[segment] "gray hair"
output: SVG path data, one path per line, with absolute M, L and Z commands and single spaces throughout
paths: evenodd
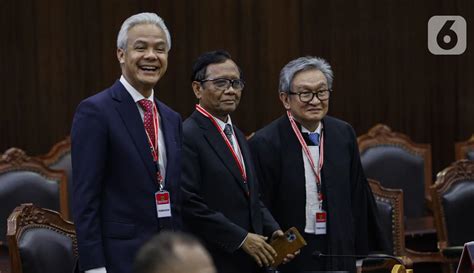
M 283 67 L 280 73 L 279 92 L 288 93 L 290 92 L 291 84 L 295 75 L 299 72 L 308 70 L 313 69 L 317 69 L 323 73 L 327 80 L 329 90 L 332 89 L 333 77 L 333 72 L 331 67 L 325 59 L 317 57 L 307 56 L 305 57 L 301 57 L 297 59 L 291 61 Z
M 130 17 L 124 21 L 118 34 L 117 41 L 117 48 L 121 49 L 126 50 L 127 43 L 128 37 L 128 31 L 133 27 L 140 24 L 153 24 L 161 28 L 165 33 L 167 42 L 168 52 L 171 48 L 171 39 L 170 34 L 162 18 L 155 13 L 140 13 L 134 15 Z

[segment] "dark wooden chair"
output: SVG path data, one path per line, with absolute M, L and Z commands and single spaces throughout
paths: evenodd
M 9 244 L 9 251 L 12 269 L 12 273 L 70 273 L 77 272 L 77 261 L 78 257 L 77 242 L 75 231 L 74 224 L 63 219 L 60 214 L 52 210 L 40 208 L 31 204 L 22 204 L 14 209 L 8 220 L 8 229 L 7 236 Z
M 382 187 L 380 183 L 372 179 L 369 179 L 369 184 L 374 195 L 377 204 L 381 226 L 383 231 L 385 232 L 384 237 L 389 239 L 390 252 L 388 254 L 399 257 L 404 263 L 407 268 L 412 268 L 413 264 L 419 263 L 436 262 L 440 263 L 444 261 L 440 253 L 434 252 L 421 252 L 406 248 L 405 243 L 404 227 L 403 192 L 401 189 L 391 189 Z M 369 259 L 370 262 L 362 268 L 362 272 L 387 272 L 387 269 L 392 269 L 395 264 L 394 260 L 385 260 L 382 262 L 375 263 L 374 261 Z
M 438 232 L 438 247 L 445 258 L 451 263 L 457 265 L 462 252 L 463 245 L 467 242 L 474 241 L 474 221 L 473 217 L 474 199 L 474 161 L 464 159 L 455 162 L 445 169 L 438 173 L 436 182 L 431 188 L 435 221 Z
M 67 183 L 66 175 L 61 171 L 56 171 L 49 169 L 39 161 L 26 155 L 26 153 L 20 149 L 16 148 L 11 148 L 2 155 L 0 161 L 0 198 L 1 202 L 0 211 L 0 245 L 6 244 L 5 236 L 6 232 L 6 220 L 14 208 L 23 203 L 33 203 L 39 206 L 59 211 L 65 218 L 69 217 L 67 194 Z
M 54 145 L 47 154 L 38 156 L 35 158 L 43 162 L 44 165 L 51 169 L 56 170 L 64 170 L 67 176 L 68 192 L 68 203 L 72 205 L 72 174 L 71 151 L 71 140 L 69 136 Z M 67 218 L 68 220 L 72 220 L 72 212 L 69 210 L 69 215 L 71 218 Z
M 406 135 L 392 131 L 387 125 L 379 124 L 369 130 L 368 133 L 358 137 L 358 142 L 363 168 L 367 177 L 377 180 L 385 187 L 395 189 L 402 189 L 405 197 L 404 201 L 405 229 L 406 235 L 411 236 L 430 234 L 434 237 L 435 231 L 434 222 L 431 210 L 431 197 L 429 188 L 432 183 L 431 174 L 432 170 L 431 159 L 431 148 L 429 144 L 421 144 L 415 143 Z
M 474 160 L 474 133 L 468 140 L 460 142 L 455 143 L 455 154 L 456 160 L 468 159 L 469 160 Z

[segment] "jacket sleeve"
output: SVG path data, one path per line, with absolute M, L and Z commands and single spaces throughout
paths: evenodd
M 183 209 L 182 211 L 185 227 L 190 229 L 212 245 L 230 253 L 238 249 L 246 237 L 248 233 L 245 229 L 235 224 L 221 213 L 210 208 L 202 197 L 201 188 L 202 181 L 200 165 L 204 163 L 200 160 L 198 149 L 193 141 L 193 137 L 185 137 L 183 143 L 183 164 L 181 184 L 181 190 L 183 201 Z
M 178 156 L 178 165 L 173 168 L 178 168 L 177 174 L 179 175 L 173 177 L 173 181 L 170 182 L 174 184 L 173 185 L 172 190 L 173 188 L 171 204 L 172 213 L 173 231 L 179 231 L 183 229 L 182 216 L 182 209 L 181 205 L 182 203 L 182 199 L 180 187 L 181 179 L 180 174 L 181 176 L 181 167 L 182 153 L 181 155 L 182 147 L 182 120 L 180 115 L 176 114 L 177 133 L 176 137 L 178 144 L 179 149 Z
M 274 202 L 275 193 L 278 181 L 280 181 L 280 170 L 275 166 L 279 166 L 278 162 L 278 156 L 272 151 L 278 150 L 272 148 L 270 144 L 262 137 L 256 135 L 249 140 L 250 149 L 251 149 L 254 162 L 255 169 L 257 174 L 258 183 L 261 199 L 265 205 L 268 209 L 272 210 Z
M 98 106 L 89 101 L 84 101 L 78 107 L 73 120 L 71 135 L 72 143 L 73 190 L 73 196 L 72 200 L 74 221 L 76 226 L 81 269 L 84 270 L 101 267 L 105 267 L 105 261 L 102 241 L 101 218 L 100 208 L 101 206 L 101 194 L 106 158 L 107 148 L 107 130 L 105 122 L 101 119 L 100 110 Z

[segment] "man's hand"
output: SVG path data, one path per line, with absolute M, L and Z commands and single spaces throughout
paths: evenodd
M 291 254 L 287 254 L 287 255 L 283 260 L 283 264 L 285 264 L 289 262 L 290 261 L 295 258 L 295 256 L 299 254 L 300 252 L 300 250 L 297 250 L 295 253 Z M 280 237 L 283 237 L 284 235 L 283 231 L 281 230 L 277 230 L 272 234 L 271 241 L 272 241 Z
M 241 248 L 252 257 L 260 267 L 264 266 L 262 265 L 269 266 L 274 262 L 274 258 L 277 254 L 273 248 L 267 243 L 266 244 L 267 237 L 253 233 L 248 233 L 248 234 Z

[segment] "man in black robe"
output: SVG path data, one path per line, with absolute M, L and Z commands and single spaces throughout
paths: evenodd
M 332 90 L 333 73 L 329 64 L 321 58 L 303 57 L 292 61 L 283 68 L 280 75 L 279 94 L 287 113 L 257 132 L 250 142 L 261 187 L 262 198 L 283 230 L 295 226 L 309 243 L 293 261 L 279 268 L 281 272 L 295 273 L 309 271 L 332 270 L 356 272 L 355 259 L 349 258 L 332 257 L 315 259 L 312 254 L 316 251 L 330 255 L 353 254 L 367 254 L 369 250 L 385 249 L 378 222 L 376 205 L 361 165 L 356 136 L 353 129 L 348 123 L 326 115 Z

